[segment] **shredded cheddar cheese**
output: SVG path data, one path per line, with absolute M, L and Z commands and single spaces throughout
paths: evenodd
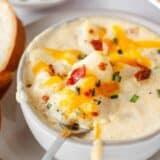
M 52 77 L 48 79 L 48 80 L 43 83 L 44 86 L 49 86 L 57 84 L 62 82 L 62 79 L 58 76 L 52 76 Z
M 45 48 L 45 51 L 48 51 L 46 52 L 50 54 L 57 60 L 63 60 L 67 62 L 72 65 L 77 61 L 77 57 L 81 55 L 81 52 L 77 50 L 57 50 L 49 48 Z
M 106 28 L 102 27 L 99 27 L 98 30 L 98 35 L 100 39 L 103 39 L 107 31 Z
M 42 70 L 48 71 L 48 64 L 42 61 L 39 62 L 35 65 L 33 66 L 32 70 L 34 74 L 37 74 Z
M 139 41 L 135 41 L 134 39 L 134 43 L 137 44 L 135 45 L 141 48 L 160 48 L 160 40 L 151 40 Z
M 65 111 L 65 114 L 69 115 L 70 114 L 76 110 L 78 108 L 84 112 L 88 114 L 89 113 L 93 111 L 91 110 L 96 108 L 95 107 L 94 105 L 93 109 L 92 106 L 89 102 L 92 100 L 90 98 L 86 97 L 83 95 L 78 96 L 75 92 L 69 89 L 66 88 L 64 89 L 59 93 L 62 94 L 63 98 L 61 100 L 59 104 L 61 109 Z M 82 104 L 86 103 L 88 106 L 89 107 L 85 107 L 87 106 Z
M 81 86 L 81 91 L 84 92 L 90 89 L 95 87 L 95 84 L 97 80 L 97 77 L 93 75 L 88 75 L 90 76 L 86 76 L 83 80 L 83 82 Z
M 135 66 L 141 65 L 149 68 L 151 66 L 151 62 L 150 59 L 144 56 L 140 53 L 140 48 L 151 47 L 155 47 L 159 45 L 158 41 L 135 41 L 128 38 L 126 34 L 121 27 L 117 26 L 113 26 L 113 29 L 115 33 L 117 38 L 118 38 L 118 43 L 119 47 L 123 50 L 123 54 L 120 54 L 117 52 L 116 51 L 110 52 L 109 57 L 111 61 L 111 62 L 115 64 L 115 63 L 119 62 Z
M 116 52 L 109 53 L 109 57 L 111 62 L 114 64 L 119 63 L 119 62 L 122 63 L 134 66 L 140 66 L 138 65 L 144 66 L 149 68 L 151 65 L 151 60 L 150 62 L 149 58 L 146 57 L 141 55 L 139 51 L 137 50 L 130 50 L 128 51 L 124 52 L 126 51 L 124 51 L 123 55 L 120 55 Z

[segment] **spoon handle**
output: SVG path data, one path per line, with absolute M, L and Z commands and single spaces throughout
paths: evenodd
M 103 158 L 102 159 L 103 153 L 102 141 L 98 139 L 99 140 L 95 140 L 92 147 L 91 158 L 91 160 L 102 160 Z
M 45 154 L 42 158 L 42 160 L 56 160 L 55 157 L 54 157 L 57 152 L 63 144 L 64 143 L 66 139 L 58 135 L 56 139 L 52 145 Z

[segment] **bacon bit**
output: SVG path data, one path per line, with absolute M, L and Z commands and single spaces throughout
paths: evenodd
M 136 75 L 134 75 L 138 82 L 139 81 L 144 80 L 149 78 L 151 74 L 151 70 L 145 67 L 144 67 L 139 71 L 134 74 Z
M 90 88 L 88 91 L 84 92 L 84 95 L 88 97 L 91 97 L 92 95 L 92 90 Z
M 55 72 L 54 68 L 52 64 L 49 64 L 48 68 L 49 66 L 49 71 L 48 71 L 50 75 L 51 76 L 52 76 L 56 73 Z
M 107 69 L 106 68 L 107 64 L 103 62 L 102 62 L 98 64 L 99 69 L 103 71 Z
M 84 92 L 84 95 L 88 97 L 92 97 L 95 96 L 95 91 L 96 93 L 95 88 L 91 89 L 87 90 L 89 91 Z
M 92 112 L 93 117 L 94 116 L 98 116 L 100 114 L 97 112 Z
M 94 32 L 94 30 L 93 29 L 89 29 L 88 33 L 89 32 L 91 34 L 95 33 Z
M 43 96 L 42 97 L 42 101 L 43 99 L 46 103 L 49 99 L 49 96 L 45 95 Z
M 91 40 L 90 42 L 94 49 L 100 51 L 104 50 L 103 49 L 103 45 L 101 41 L 99 40 Z
M 86 73 L 86 68 L 84 64 L 83 66 L 72 71 L 70 78 L 67 80 L 67 85 L 73 85 L 74 84 L 82 78 L 85 77 Z

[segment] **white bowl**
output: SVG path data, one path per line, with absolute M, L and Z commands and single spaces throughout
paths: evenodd
M 160 0 L 149 0 L 154 6 L 160 9 Z
M 65 1 L 67 0 L 51 0 L 45 1 L 47 0 L 42 1 L 38 0 L 40 1 L 31 2 L 30 0 L 23 0 L 25 1 L 21 0 L 23 1 L 17 0 L 10 0 L 11 3 L 16 6 L 19 7 L 31 10 L 43 9 L 52 7 Z
M 111 160 L 144 160 L 150 157 L 160 149 L 160 131 L 159 131 L 147 137 L 135 140 L 130 141 L 116 142 L 109 142 L 104 145 L 104 159 Z M 21 59 L 18 70 L 17 77 L 17 99 L 21 106 L 22 111 L 24 115 L 26 121 L 31 131 L 37 140 L 43 148 L 47 150 L 53 143 L 57 137 L 57 133 L 43 122 L 32 109 L 27 100 L 27 97 L 24 91 L 23 80 L 23 69 L 26 57 L 28 56 L 27 49 Z M 63 155 L 63 159 L 68 159 L 85 160 L 89 159 L 90 155 L 90 150 L 92 145 L 89 143 L 85 143 L 72 139 L 68 139 L 63 146 L 64 150 L 66 151 Z M 119 17 L 133 22 L 138 23 L 147 27 L 159 34 L 160 33 L 158 25 L 154 23 L 139 17 L 133 16 L 127 13 L 108 11 L 95 11 L 89 12 L 88 10 L 87 15 L 108 15 L 114 17 Z M 36 42 L 50 30 L 58 26 L 71 20 L 72 19 L 66 19 L 62 22 L 55 24 L 48 30 L 43 32 L 34 39 L 30 44 L 28 48 L 33 47 Z M 75 14 L 74 18 L 86 15 L 84 11 L 83 14 L 76 16 Z

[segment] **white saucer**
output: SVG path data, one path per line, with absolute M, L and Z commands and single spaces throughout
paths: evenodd
M 12 4 L 18 7 L 19 7 L 31 10 L 44 9 L 52 7 L 65 1 L 67 0 L 42 0 L 44 1 L 40 0 L 39 0 L 32 2 L 32 0 L 9 0 Z
M 32 135 L 25 122 L 21 111 L 19 106 L 16 102 L 15 97 L 16 88 L 16 84 L 15 79 L 7 93 L 4 97 L 2 101 L 3 113 L 3 121 L 2 130 L 0 133 L 0 160 L 40 160 L 42 156 L 44 153 L 44 151 L 36 141 Z M 53 24 L 65 19 L 69 17 L 79 16 L 82 15 L 89 15 L 92 11 L 88 12 L 88 11 L 77 10 L 79 11 L 71 11 L 57 12 L 42 19 L 34 22 L 27 26 L 26 28 L 27 36 L 27 40 L 28 42 L 32 40 L 35 35 L 36 35 L 46 28 L 47 28 Z M 57 160 L 74 160 L 76 159 L 69 158 L 69 159 L 66 157 L 71 157 L 71 155 L 68 155 L 68 151 L 71 150 L 74 152 L 74 148 L 72 146 L 68 146 L 64 145 L 60 150 L 57 155 L 59 159 Z M 86 155 L 79 155 L 77 152 L 77 158 L 76 160 L 82 160 L 87 156 L 88 152 L 86 152 Z M 160 158 L 160 153 L 156 153 L 158 154 L 156 155 L 149 160 L 159 160 Z M 129 16 L 133 18 L 131 19 L 136 21 L 136 16 L 133 16 L 127 13 L 126 12 L 126 16 Z

